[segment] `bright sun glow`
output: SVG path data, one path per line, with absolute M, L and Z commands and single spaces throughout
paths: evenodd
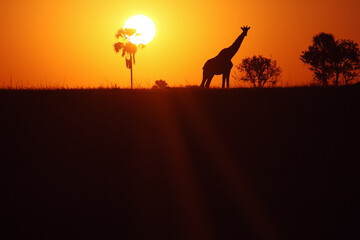
M 126 21 L 124 25 L 124 29 L 128 28 L 132 29 L 136 29 L 136 33 L 131 37 L 130 36 L 130 41 L 135 44 L 147 44 L 152 41 L 152 40 L 155 36 L 156 32 L 155 24 L 153 22 L 150 18 L 143 15 L 135 15 L 130 18 Z

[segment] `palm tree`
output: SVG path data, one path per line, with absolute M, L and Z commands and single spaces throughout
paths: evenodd
M 137 45 L 131 42 L 130 41 L 130 37 L 134 35 L 137 31 L 134 29 L 120 29 L 116 35 L 117 40 L 119 41 L 114 44 L 114 48 L 116 53 L 120 52 L 122 49 L 122 57 L 125 57 L 126 66 L 131 72 L 131 89 L 133 89 L 133 64 L 135 64 L 135 54 L 137 51 L 137 47 L 139 47 L 143 48 L 145 46 L 141 44 L 137 46 Z

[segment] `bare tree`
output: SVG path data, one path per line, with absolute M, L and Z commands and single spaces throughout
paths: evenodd
M 125 57 L 126 66 L 131 72 L 131 89 L 133 89 L 133 64 L 135 64 L 135 56 L 138 47 L 142 48 L 146 45 L 141 44 L 137 46 L 137 45 L 131 42 L 130 41 L 130 37 L 136 33 L 136 29 L 120 29 L 116 35 L 116 38 L 119 40 L 114 45 L 115 52 L 117 53 L 121 51 L 122 51 L 122 57 Z
M 254 87 L 261 88 L 268 84 L 276 85 L 279 80 L 282 71 L 280 67 L 278 66 L 276 61 L 269 58 L 263 57 L 262 55 L 256 56 L 254 55 L 253 57 L 249 57 L 242 60 L 241 64 L 236 66 L 237 72 L 232 76 L 237 80 L 246 82 L 250 82 Z

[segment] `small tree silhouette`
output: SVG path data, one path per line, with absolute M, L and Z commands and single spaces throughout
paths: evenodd
M 360 65 L 360 51 L 357 44 L 351 40 L 347 40 L 341 39 L 336 41 L 337 46 L 334 55 L 333 63 L 335 76 L 334 85 L 338 87 L 340 74 L 342 75 L 344 80 L 344 84 L 347 85 L 359 75 Z
M 141 44 L 137 46 L 137 45 L 131 42 L 130 41 L 130 37 L 134 35 L 137 31 L 134 29 L 120 29 L 116 35 L 116 37 L 118 41 L 114 44 L 114 48 L 116 53 L 120 52 L 122 49 L 122 57 L 125 57 L 126 66 L 131 72 L 131 89 L 133 89 L 133 64 L 135 64 L 135 54 L 137 51 L 138 47 L 142 48 L 146 46 L 142 44 Z
M 314 80 L 324 86 L 327 86 L 329 80 L 333 74 L 330 64 L 331 60 L 331 53 L 335 48 L 336 44 L 333 35 L 324 33 L 320 33 L 320 34 L 313 36 L 313 45 L 309 46 L 307 51 L 302 52 L 302 54 L 299 59 L 305 63 L 310 65 L 310 70 L 314 72 Z
M 345 85 L 349 84 L 353 80 L 359 75 L 360 63 L 360 53 L 357 42 L 356 44 L 351 40 L 344 40 L 342 39 L 335 41 L 333 34 L 321 33 L 314 36 L 312 45 L 308 47 L 308 50 L 302 52 L 299 59 L 306 64 L 310 65 L 309 69 L 314 72 L 314 80 L 324 86 L 328 85 L 331 79 L 334 85 L 338 87 L 339 83 L 340 75 L 342 75 L 344 80 Z
M 247 82 L 249 82 L 255 86 L 253 87 L 261 88 L 265 86 L 265 84 L 271 83 L 272 85 L 276 85 L 280 77 L 282 71 L 280 67 L 278 66 L 276 61 L 269 58 L 263 57 L 262 55 L 256 56 L 254 55 L 253 57 L 249 57 L 242 60 L 241 64 L 237 65 L 236 68 L 238 71 L 232 76 L 237 80 Z
M 162 80 L 156 80 L 155 83 L 155 85 L 151 88 L 156 89 L 163 89 L 168 88 L 168 83 L 167 85 L 166 81 Z

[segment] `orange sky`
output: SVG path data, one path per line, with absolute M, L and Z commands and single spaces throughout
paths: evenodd
M 233 60 L 234 65 L 238 64 L 242 58 L 258 54 L 276 59 L 283 70 L 282 81 L 290 85 L 308 83 L 312 80 L 312 74 L 299 59 L 299 54 L 311 44 L 312 36 L 322 31 L 334 34 L 336 38 L 347 38 L 360 43 L 360 34 L 359 17 L 360 1 L 356 0 L 335 1 L 331 0 L 304 0 L 298 3 L 286 0 L 221 1 L 201 0 L 164 1 L 160 0 L 125 1 L 117 0 L 64 0 L 60 1 L 42 0 L 14 0 L 0 2 L 0 87 L 49 87 L 92 87 L 114 85 L 130 87 L 130 71 L 126 69 L 124 59 L 112 50 L 116 32 L 130 16 L 138 14 L 148 15 L 155 22 L 157 29 L 157 34 L 152 42 L 144 49 L 139 51 L 136 57 L 137 61 L 134 70 L 134 87 L 151 87 L 157 79 L 164 79 L 172 86 L 200 84 L 202 76 L 202 66 L 210 58 L 214 57 L 224 48 L 229 46 L 241 32 L 241 25 L 250 25 L 251 28 L 239 51 Z M 221 86 L 221 77 L 215 77 L 211 86 Z M 232 79 L 230 86 L 236 85 Z

